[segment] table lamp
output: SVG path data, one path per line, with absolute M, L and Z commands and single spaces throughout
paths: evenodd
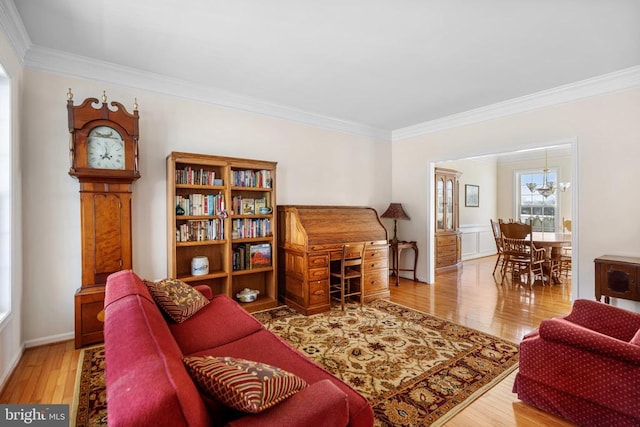
M 401 203 L 391 203 L 385 212 L 380 216 L 383 218 L 389 218 L 394 220 L 394 235 L 392 240 L 393 244 L 398 242 L 397 235 L 397 220 L 399 219 L 406 220 L 410 219 L 403 209 Z

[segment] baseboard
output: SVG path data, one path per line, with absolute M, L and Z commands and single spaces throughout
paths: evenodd
M 0 393 L 4 388 L 8 380 L 16 368 L 23 354 L 25 349 L 25 345 L 22 345 L 14 358 L 11 362 L 8 369 L 0 380 Z
M 24 346 L 25 348 L 29 348 L 63 341 L 72 340 L 75 336 L 73 332 L 69 332 L 67 333 L 61 334 L 25 341 Z
M 466 261 L 476 259 L 478 258 L 482 258 L 495 255 L 497 254 L 495 250 L 494 250 L 490 252 L 480 252 L 470 253 L 465 255 L 464 253 L 462 256 L 462 261 Z

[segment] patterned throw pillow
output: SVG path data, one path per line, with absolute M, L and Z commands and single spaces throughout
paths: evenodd
M 204 356 L 202 357 L 187 357 L 183 359 L 193 379 L 201 388 L 226 405 L 243 412 L 252 413 L 258 413 L 286 399 L 307 386 L 306 382 L 302 379 L 277 367 L 257 362 L 229 357 L 220 357 Z
M 209 300 L 196 289 L 177 279 L 164 279 L 157 282 L 144 281 L 157 304 L 177 323 L 181 323 L 192 316 L 202 308 L 209 303 Z

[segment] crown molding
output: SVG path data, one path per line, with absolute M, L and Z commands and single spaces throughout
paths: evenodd
M 423 135 L 493 119 L 578 100 L 589 97 L 628 89 L 640 86 L 640 65 L 610 73 L 517 98 L 422 123 L 398 129 L 392 131 L 392 142 Z
M 26 53 L 32 44 L 29 36 L 24 26 L 21 18 L 12 0 L 0 0 L 0 29 L 7 37 L 13 49 L 20 60 L 23 61 Z
M 25 67 L 87 79 L 101 81 L 105 83 L 145 90 L 200 102 L 217 106 L 250 112 L 301 123 L 315 127 L 368 137 L 387 142 L 391 141 L 391 132 L 356 123 L 325 116 L 232 93 L 209 86 L 196 84 L 186 81 L 94 59 L 34 45 L 28 49 L 24 59 Z
M 209 104 L 296 122 L 319 128 L 372 138 L 381 142 L 393 142 L 519 113 L 640 86 L 640 65 L 502 102 L 391 131 L 313 113 L 282 105 L 274 104 L 260 99 L 239 95 L 206 85 L 201 85 L 182 80 L 43 47 L 32 44 L 12 0 L 0 0 L 0 27 L 8 37 L 13 48 L 26 67 L 154 92 Z

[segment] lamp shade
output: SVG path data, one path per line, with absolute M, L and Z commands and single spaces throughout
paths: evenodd
M 380 216 L 383 218 L 398 219 L 409 220 L 410 219 L 404 210 L 401 203 L 391 203 L 385 212 Z

